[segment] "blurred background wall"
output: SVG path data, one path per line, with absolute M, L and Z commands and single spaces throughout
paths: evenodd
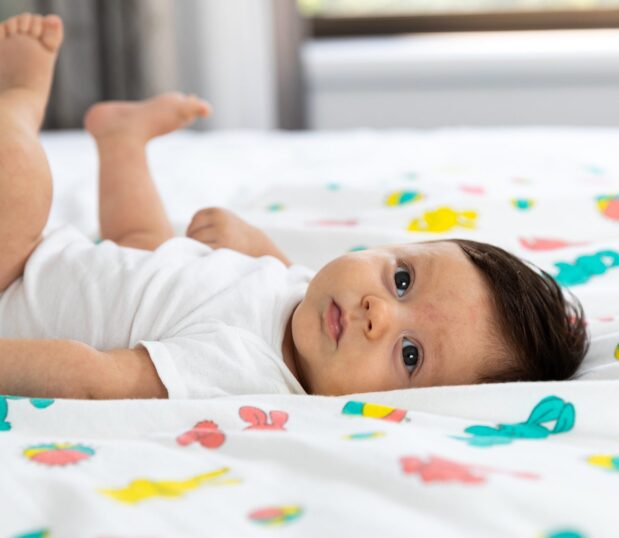
M 202 95 L 214 105 L 215 112 L 208 122 L 208 128 L 298 129 L 304 126 L 304 102 L 300 58 L 301 44 L 304 38 L 302 20 L 294 2 L 286 0 L 1 0 L 0 17 L 5 18 L 25 11 L 59 14 L 65 22 L 65 39 L 58 62 L 45 128 L 80 128 L 85 110 L 94 102 L 113 99 L 142 99 L 167 90 L 179 90 Z
M 67 35 L 59 60 L 46 128 L 79 128 L 84 111 L 95 101 L 110 99 L 140 99 L 174 88 L 203 96 L 214 105 L 214 115 L 196 128 L 221 129 L 314 129 L 428 127 L 455 125 L 619 125 L 619 0 L 290 0 L 1 0 L 0 18 L 28 10 L 62 15 Z
M 0 7 L 2 17 L 28 10 L 43 13 L 56 13 L 63 18 L 65 26 L 65 41 L 59 57 L 51 100 L 45 126 L 49 128 L 69 128 L 80 127 L 84 111 L 94 102 L 107 99 L 138 99 L 165 89 L 173 88 L 178 84 L 176 51 L 173 46 L 175 35 L 174 29 L 170 22 L 172 15 L 171 3 L 166 0 L 131 1 L 115 0 L 23 0 L 19 1 L 3 0 Z

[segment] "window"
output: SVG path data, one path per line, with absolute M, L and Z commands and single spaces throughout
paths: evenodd
M 297 0 L 300 11 L 310 21 L 313 35 L 317 37 L 328 36 L 359 35 L 419 32 L 544 29 L 586 28 L 619 28 L 619 0 L 398 0 Z

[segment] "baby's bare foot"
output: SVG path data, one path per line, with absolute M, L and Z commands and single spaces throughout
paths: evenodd
M 180 128 L 192 122 L 199 116 L 207 116 L 210 112 L 210 107 L 206 102 L 194 96 L 189 96 L 176 92 L 162 94 L 149 100 L 135 102 L 119 101 L 112 101 L 100 103 L 93 106 L 87 111 L 84 120 L 85 128 L 98 140 L 113 137 L 126 137 L 137 138 L 145 142 L 153 138 L 170 132 Z
M 36 14 L 24 13 L 0 22 L 0 106 L 3 110 L 25 115 L 25 119 L 32 120 L 34 126 L 38 129 L 43 119 L 51 85 L 54 65 L 63 37 L 63 27 L 61 19 L 55 15 L 42 16 Z

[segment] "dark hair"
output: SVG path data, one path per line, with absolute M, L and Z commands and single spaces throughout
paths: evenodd
M 457 244 L 481 273 L 489 289 L 497 319 L 496 326 L 503 349 L 487 358 L 494 363 L 491 373 L 483 374 L 479 380 L 482 384 L 512 381 L 531 381 L 564 380 L 573 376 L 582 362 L 589 345 L 582 306 L 573 295 L 568 302 L 560 287 L 548 273 L 534 266 L 530 266 L 517 257 L 496 246 L 469 240 L 454 239 L 448 241 Z

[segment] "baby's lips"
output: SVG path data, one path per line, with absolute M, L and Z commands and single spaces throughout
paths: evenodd
M 338 304 L 338 308 L 340 309 L 340 318 L 339 322 L 340 322 L 341 330 L 340 339 L 346 330 L 348 325 L 348 321 L 347 317 L 346 312 L 342 306 Z

